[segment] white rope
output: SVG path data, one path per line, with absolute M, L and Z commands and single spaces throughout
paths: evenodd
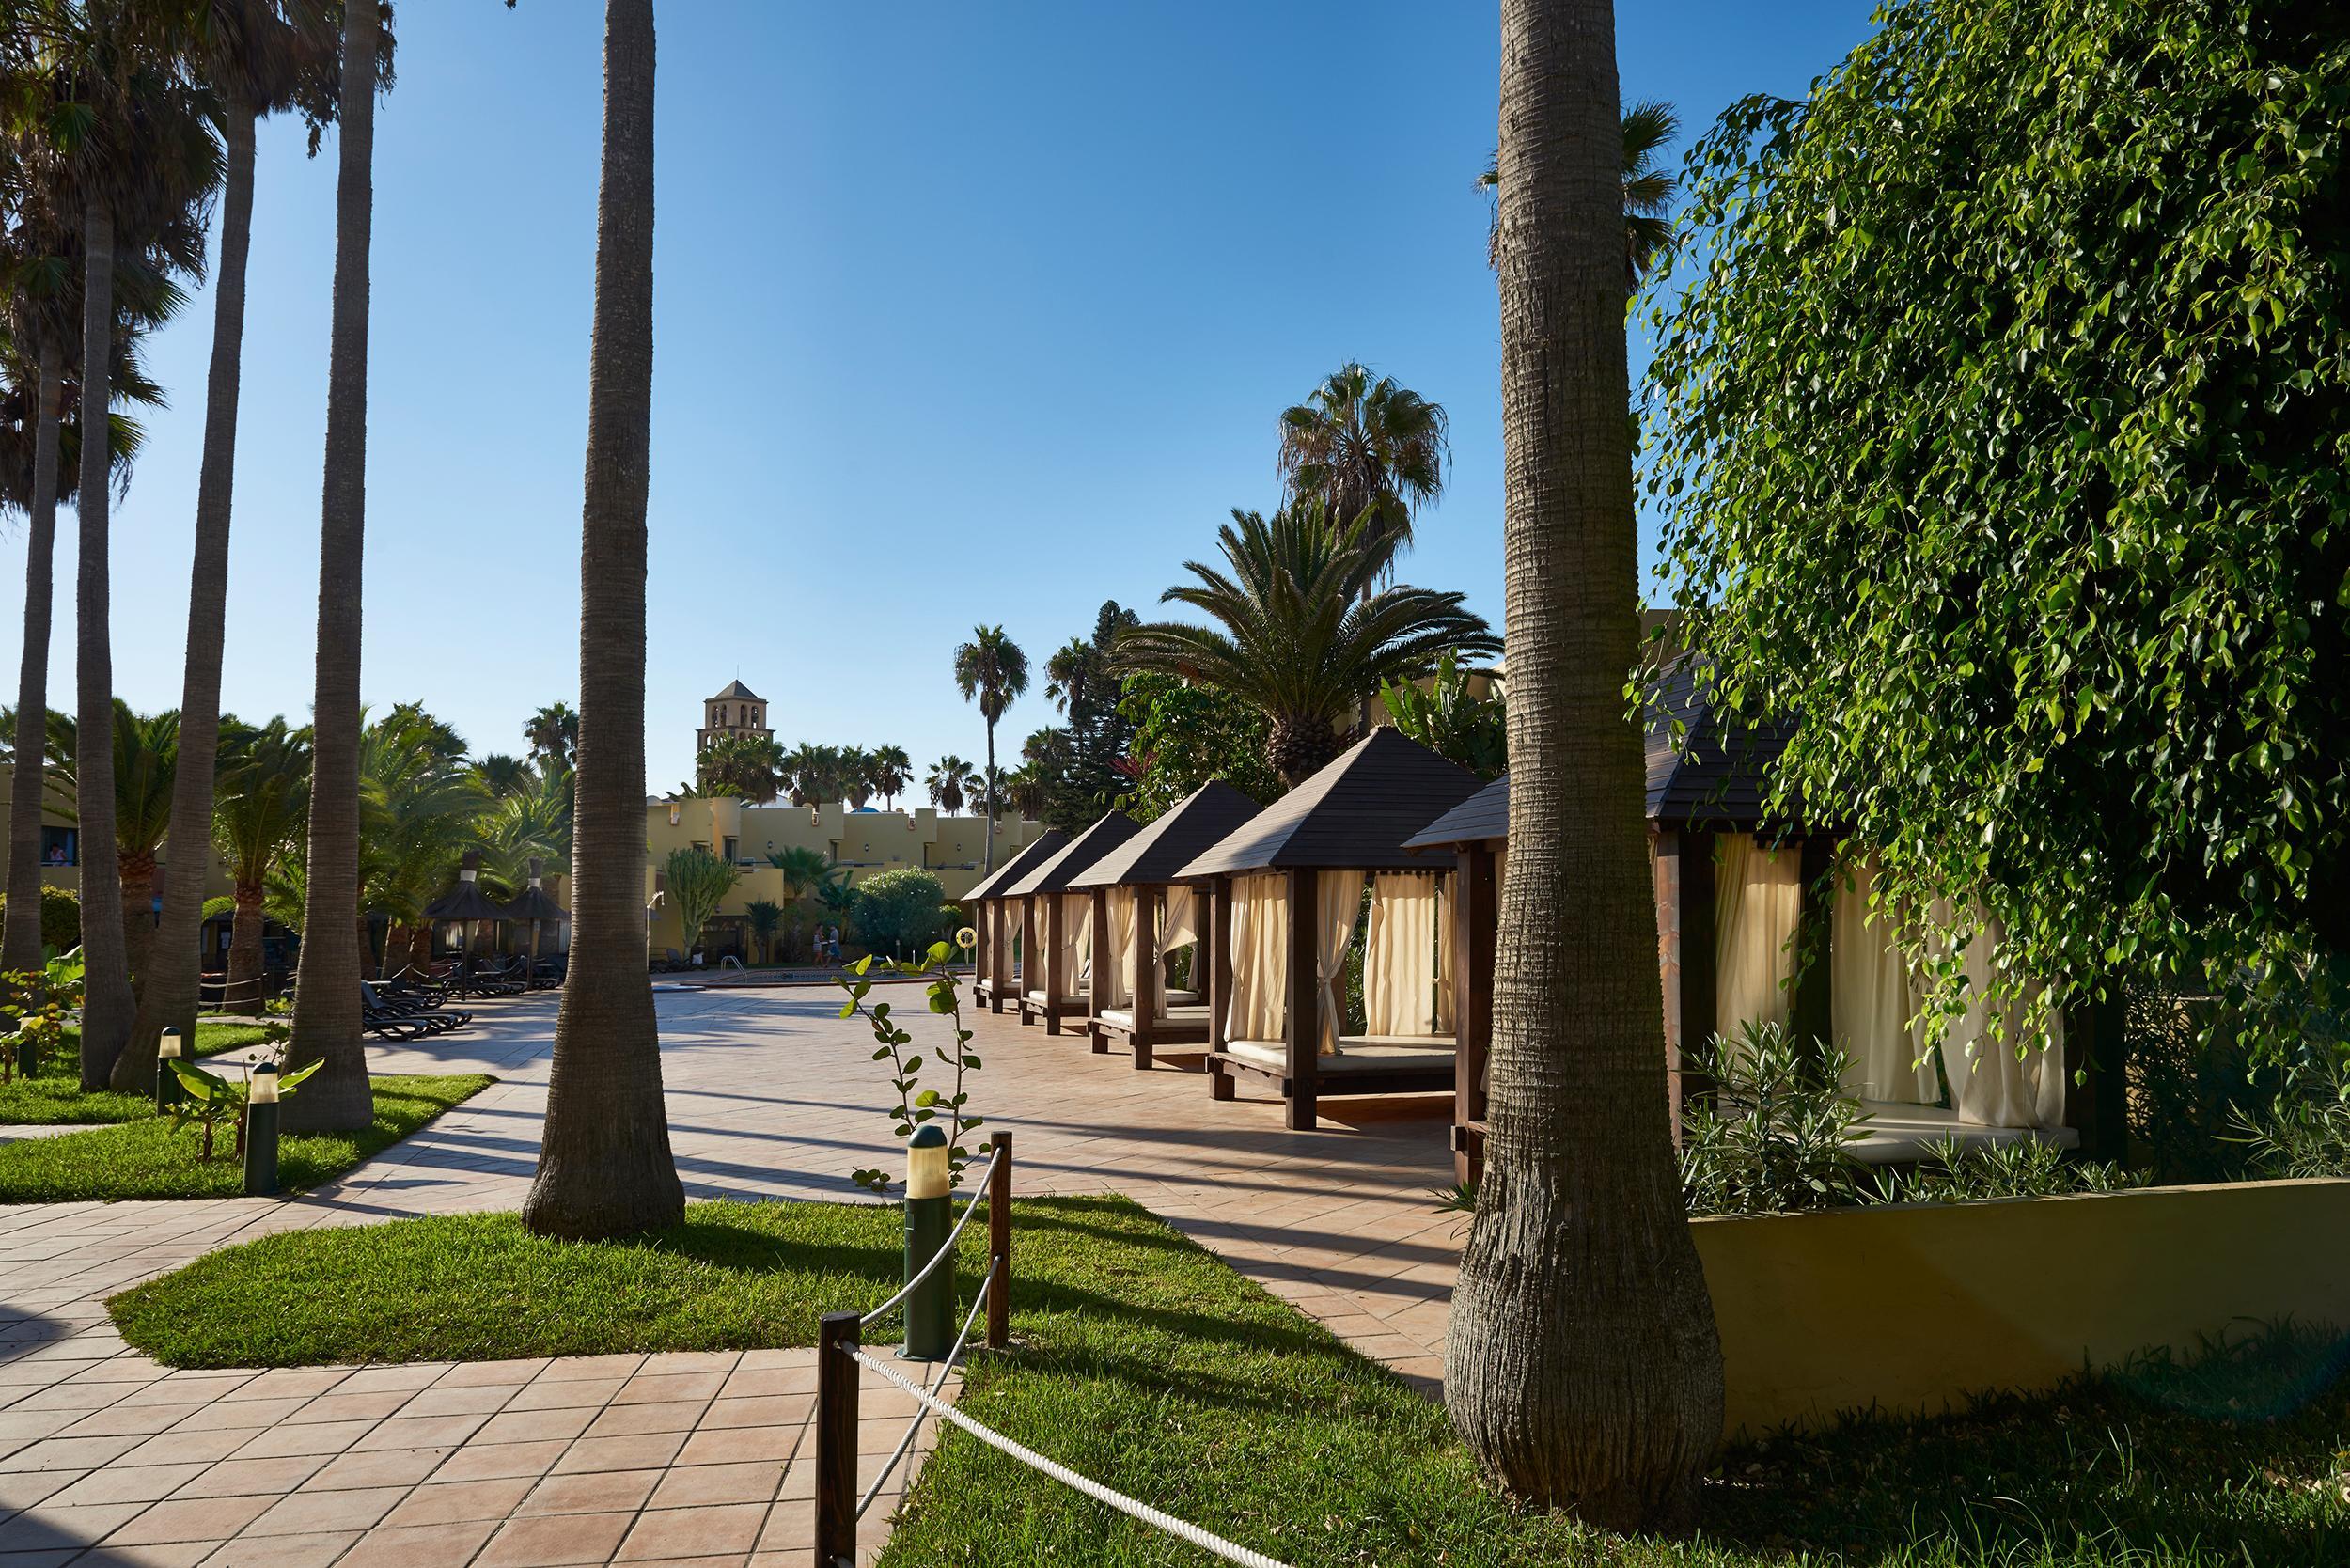
M 1092 1498 L 1245 1568 L 1287 1568 L 1286 1564 L 1124 1496 L 1004 1436 L 940 1401 L 861 1350 L 845 1352 L 943 1419 L 971 1433 L 974 1436 Z
M 932 1397 L 936 1396 L 960 1357 L 997 1278 L 996 1265 L 993 1262 L 978 1292 L 972 1308 L 954 1344 L 946 1356 L 928 1390 Z M 894 1450 L 882 1466 L 856 1507 L 855 1517 L 862 1518 L 897 1466 L 908 1450 L 928 1414 L 928 1408 L 917 1406 L 916 1412 Z
M 999 1145 L 991 1155 L 961 1216 L 936 1253 L 901 1289 L 880 1305 L 862 1314 L 859 1320 L 860 1329 L 881 1318 L 901 1303 L 947 1260 L 952 1257 L 959 1237 L 970 1219 L 979 1200 L 987 1191 L 988 1180 L 1002 1152 Z

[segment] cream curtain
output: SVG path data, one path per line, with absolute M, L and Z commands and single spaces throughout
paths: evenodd
M 1289 936 L 1285 874 L 1272 873 L 1233 878 L 1231 885 L 1230 945 L 1231 980 L 1225 1031 L 1227 1039 L 1270 1042 L 1283 1039 L 1286 1003 L 1285 958 Z
M 1166 960 L 1171 951 L 1200 940 L 1197 928 L 1198 909 L 1193 889 L 1187 886 L 1167 886 L 1159 914 L 1159 937 L 1153 949 L 1157 958 L 1151 978 L 1154 1012 L 1165 1013 Z M 1195 953 L 1193 989 L 1199 989 L 1200 965 Z
M 1832 1033 L 1851 1058 L 1844 1089 L 1862 1100 L 1933 1105 L 1940 1101 L 1940 1079 L 1917 1027 L 1918 996 L 1888 916 L 1872 912 L 1870 904 L 1878 870 L 1874 852 L 1845 862 L 1833 898 L 1829 956 Z
M 1451 874 L 1435 878 L 1435 990 L 1433 1012 L 1434 1033 L 1450 1036 L 1455 1030 L 1452 1011 L 1452 996 L 1454 954 L 1454 920 L 1450 905 L 1457 878 Z
M 1111 973 L 1102 980 L 1104 995 L 1096 999 L 1100 1007 L 1130 1007 L 1135 995 L 1131 982 L 1136 949 L 1136 889 L 1121 886 L 1109 888 L 1106 895 Z
M 1793 997 L 1786 984 L 1794 973 L 1794 939 L 1801 911 L 1800 855 L 1794 848 L 1764 848 L 1749 833 L 1716 834 L 1716 1028 L 1726 1041 L 1736 1042 L 1745 1024 L 1789 1023 Z
M 1062 952 L 1061 971 L 1073 993 L 1087 988 L 1090 973 L 1091 894 L 1065 894 L 1055 895 L 1058 901 L 1055 918 Z
M 1318 874 L 1316 904 L 1316 951 L 1319 989 L 1319 1055 L 1339 1055 L 1344 1003 L 1342 988 L 1352 933 L 1360 914 L 1365 876 L 1360 872 L 1324 870 Z
M 1373 1035 L 1425 1035 L 1434 1032 L 1439 902 L 1435 878 L 1426 873 L 1383 872 L 1373 876 L 1365 953 L 1364 990 L 1367 1032 Z
M 1978 912 L 1982 924 L 1960 955 L 1967 980 L 1968 1008 L 1963 1016 L 1950 1021 L 1941 1044 L 1942 1068 L 1950 1082 L 1952 1105 L 1962 1123 L 1993 1127 L 2050 1128 L 2062 1125 L 2065 1105 L 2062 1020 L 2051 1013 L 2046 1043 L 2025 1042 L 2024 1020 L 2029 1002 L 2037 998 L 2040 982 L 2027 978 L 2021 995 L 1992 1005 L 1987 992 L 1998 979 L 1998 949 L 2005 934 L 1996 917 Z M 1945 933 L 1957 924 L 1947 902 L 1937 902 L 1933 913 L 1930 945 L 1940 956 L 1950 956 Z M 2001 1027 L 1993 1029 L 1995 1013 Z

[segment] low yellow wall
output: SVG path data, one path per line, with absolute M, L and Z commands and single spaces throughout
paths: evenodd
M 2123 1193 L 1692 1221 L 1720 1329 L 1726 1366 L 1729 1430 L 1759 1433 L 1872 1405 L 1901 1414 L 1962 1406 L 1968 1392 L 2044 1388 L 2087 1367 L 2108 1367 L 2149 1346 L 2192 1347 L 2195 1338 L 2254 1319 L 2350 1324 L 2350 1180 L 2325 1180 L 2146 1189 Z

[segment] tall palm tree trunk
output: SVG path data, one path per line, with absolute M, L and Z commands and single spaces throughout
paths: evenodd
M 1510 1491 L 1614 1529 L 1686 1528 L 1723 1422 L 1720 1351 L 1704 1279 L 1688 1229 L 1669 1137 L 1653 891 L 1643 855 L 1642 751 L 1622 695 L 1637 652 L 1636 523 L 1629 451 L 1616 53 L 1609 0 L 1503 0 L 1500 111 L 1502 368 L 1511 760 L 1510 856 L 1499 920 L 1486 1164 L 1455 1293 L 1446 1356 L 1446 1404 L 1470 1449 Z
M 993 871 L 996 832 L 996 792 L 994 785 L 996 776 L 995 738 L 995 721 L 991 718 L 986 723 L 986 772 L 982 779 L 987 809 L 987 829 L 985 837 L 983 871 L 989 873 Z
M 132 1026 L 134 1006 L 127 965 L 117 849 L 110 627 L 109 532 L 109 428 L 114 242 L 111 213 L 93 200 L 85 212 L 86 257 L 80 469 L 78 478 L 79 573 L 77 591 L 77 802 L 85 988 L 81 1030 L 81 1082 L 86 1090 L 103 1089 Z
M 288 1065 L 322 1060 L 324 1065 L 281 1112 L 283 1125 L 304 1129 L 363 1127 L 371 1121 L 371 1098 L 360 1029 L 359 855 L 360 693 L 372 141 L 379 26 L 377 6 L 352 3 L 344 8 L 337 226 L 322 506 L 311 808 L 308 825 L 303 934 Z
M 230 946 L 227 964 L 225 991 L 220 1011 L 260 1013 L 264 1009 L 258 982 L 263 973 L 264 887 L 258 883 L 240 883 L 235 886 Z
M 224 105 L 226 165 L 215 282 L 215 316 L 197 495 L 183 687 L 162 911 L 141 975 L 139 1009 L 133 1035 L 112 1076 L 116 1088 L 151 1092 L 160 1034 L 173 1028 L 191 1040 L 198 1005 L 202 906 L 211 853 L 236 441 L 255 162 L 255 116 L 233 100 Z
M 645 596 L 650 400 L 653 347 L 654 22 L 652 0 L 607 0 L 604 58 L 605 90 L 581 566 L 581 697 L 575 786 L 572 960 L 556 1031 L 540 1158 L 522 1215 L 534 1232 L 586 1239 L 634 1233 L 680 1221 L 684 1201 L 668 1138 L 654 1009 L 645 962 L 643 899 Z
M 33 971 L 41 967 L 40 904 L 40 834 L 46 782 L 47 680 L 53 616 L 54 557 L 63 390 L 59 351 L 45 345 L 40 355 L 33 485 L 27 536 L 26 590 L 10 808 L 5 929 L 0 934 L 0 971 Z

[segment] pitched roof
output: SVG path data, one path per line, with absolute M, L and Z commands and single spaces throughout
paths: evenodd
M 557 921 L 570 918 L 568 913 L 540 886 L 535 884 L 525 886 L 518 897 L 504 907 L 505 917 L 519 921 Z
M 1646 736 L 1646 813 L 1650 820 L 1666 825 L 1751 828 L 1778 821 L 1764 814 L 1770 774 L 1794 732 L 1794 725 L 1771 721 L 1746 723 L 1720 712 L 1713 699 L 1702 666 L 1685 658 L 1663 673 L 1650 685 Z M 1508 779 L 1506 775 L 1408 839 L 1408 847 L 1424 850 L 1505 839 L 1508 831 Z M 1678 747 L 1672 731 L 1675 718 L 1684 727 Z
M 1169 882 L 1191 860 L 1247 823 L 1262 809 L 1257 802 L 1226 782 L 1212 779 L 1071 881 L 1071 888 L 1152 885 Z
M 1140 825 L 1121 812 L 1112 811 L 1073 839 L 1055 855 L 1005 889 L 1007 896 L 1025 896 L 1066 891 L 1074 877 L 1092 866 L 1100 857 L 1127 841 L 1141 830 Z
M 1058 828 L 1049 828 L 966 893 L 962 902 L 971 902 L 994 897 L 1059 851 L 1068 841 L 1068 835 Z
M 728 686 L 706 700 L 737 699 L 762 700 L 737 678 Z
M 1425 866 L 1402 848 L 1405 839 L 1480 788 L 1476 776 L 1387 727 L 1380 727 L 1286 795 L 1182 868 L 1177 880 L 1279 869 L 1410 870 Z

